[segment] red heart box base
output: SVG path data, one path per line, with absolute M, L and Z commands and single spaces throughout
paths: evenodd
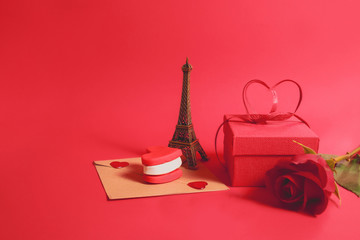
M 160 175 L 148 175 L 144 174 L 144 181 L 149 183 L 156 184 L 165 183 L 173 181 L 181 177 L 182 175 L 182 170 L 179 168 L 169 173 Z

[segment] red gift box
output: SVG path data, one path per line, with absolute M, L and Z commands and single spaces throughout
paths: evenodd
M 265 173 L 276 165 L 279 160 L 289 160 L 295 155 L 304 153 L 303 148 L 292 141 L 294 140 L 314 149 L 317 153 L 319 144 L 319 137 L 304 123 L 297 120 L 277 121 L 270 121 L 265 124 L 256 124 L 243 122 L 234 115 L 224 115 L 225 122 L 224 127 L 224 157 L 231 180 L 231 186 L 264 186 L 264 179 Z M 230 121 L 226 122 L 229 118 L 233 118 Z

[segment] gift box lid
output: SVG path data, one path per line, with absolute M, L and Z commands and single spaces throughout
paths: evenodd
M 304 152 L 303 148 L 292 141 L 294 140 L 314 149 L 316 151 L 318 150 L 319 142 L 319 137 L 305 124 L 295 119 L 294 120 L 290 119 L 285 121 L 270 121 L 265 124 L 256 124 L 241 122 L 239 118 L 236 118 L 237 115 L 229 115 L 224 115 L 224 120 L 232 119 L 224 125 L 224 142 L 231 144 L 232 151 L 233 156 L 240 155 L 292 155 L 305 153 Z

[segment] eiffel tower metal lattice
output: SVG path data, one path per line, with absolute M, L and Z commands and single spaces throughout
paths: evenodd
M 174 135 L 168 146 L 181 149 L 183 154 L 187 161 L 189 168 L 193 169 L 197 169 L 196 152 L 198 152 L 203 160 L 208 160 L 207 156 L 196 137 L 192 123 L 191 113 L 190 94 L 190 74 L 192 67 L 188 62 L 188 57 L 186 60 L 186 64 L 182 66 L 183 76 L 182 94 L 181 101 L 179 116 Z

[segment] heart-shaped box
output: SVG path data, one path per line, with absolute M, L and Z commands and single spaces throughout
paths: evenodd
M 161 146 L 155 146 L 147 148 L 147 153 L 142 155 L 141 159 L 143 166 L 143 170 L 144 174 L 143 179 L 147 182 L 156 184 L 161 183 L 165 183 L 170 182 L 179 178 L 182 176 L 182 170 L 179 168 L 182 164 L 181 156 L 183 152 L 179 149 Z

